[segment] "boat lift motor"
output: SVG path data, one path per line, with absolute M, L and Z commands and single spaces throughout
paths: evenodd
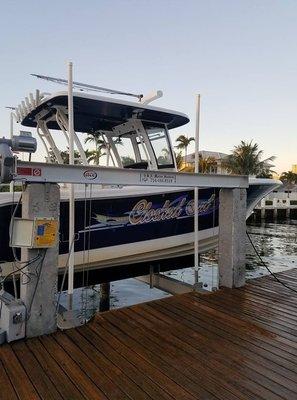
M 13 151 L 17 152 L 21 152 L 34 153 L 37 148 L 37 143 L 36 139 L 30 136 L 26 135 L 21 135 L 17 136 L 13 136 L 12 139 L 0 138 L 0 155 L 1 159 L 0 166 L 0 183 L 8 183 L 12 181 L 14 171 L 15 161 L 15 157 Z
M 3 344 L 5 341 L 9 342 L 21 339 L 25 337 L 25 328 L 26 310 L 25 306 L 21 300 L 16 300 L 13 296 L 6 292 L 2 289 L 0 293 L 1 308 L 0 329 L 0 344 Z

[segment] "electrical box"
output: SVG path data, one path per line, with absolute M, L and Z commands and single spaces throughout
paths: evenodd
M 40 248 L 49 248 L 55 246 L 57 238 L 58 232 L 58 220 L 53 218 L 36 218 L 33 220 L 30 219 L 14 218 L 11 223 L 10 236 L 10 246 L 13 247 Z
M 9 342 L 16 340 L 21 339 L 25 337 L 26 313 L 26 309 L 24 304 L 20 300 L 15 300 L 13 296 L 6 292 L 2 291 L 0 295 L 1 309 L 0 326 L 0 330 L 5 334 L 1 336 L 1 340 L 2 344 L 5 339 Z

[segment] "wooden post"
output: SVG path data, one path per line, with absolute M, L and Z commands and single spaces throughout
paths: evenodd
M 100 286 L 100 303 L 99 308 L 100 312 L 104 311 L 108 311 L 110 308 L 110 282 L 105 282 L 107 283 L 101 283 Z

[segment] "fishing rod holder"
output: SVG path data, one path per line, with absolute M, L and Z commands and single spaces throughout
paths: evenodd
M 37 143 L 36 139 L 30 136 L 24 135 L 20 135 L 18 136 L 14 136 L 10 139 L 4 138 L 0 138 L 0 183 L 8 183 L 12 181 L 16 163 L 15 161 L 16 157 L 12 152 L 19 152 L 34 153 L 37 148 Z

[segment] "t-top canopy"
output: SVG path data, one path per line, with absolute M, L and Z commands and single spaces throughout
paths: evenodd
M 130 118 L 135 118 L 151 122 L 162 123 L 166 124 L 169 129 L 175 128 L 184 125 L 189 122 L 189 118 L 184 114 L 174 111 L 127 101 L 92 95 L 84 93 L 73 93 L 74 113 L 74 128 L 76 132 L 94 133 L 99 130 L 109 130 L 118 125 L 127 122 Z M 68 103 L 67 92 L 59 92 L 45 98 L 36 108 L 31 111 L 22 119 L 21 124 L 30 127 L 37 127 L 37 119 L 46 120 L 55 113 L 57 108 L 62 107 L 67 109 Z M 48 129 L 61 129 L 54 119 L 47 123 Z

